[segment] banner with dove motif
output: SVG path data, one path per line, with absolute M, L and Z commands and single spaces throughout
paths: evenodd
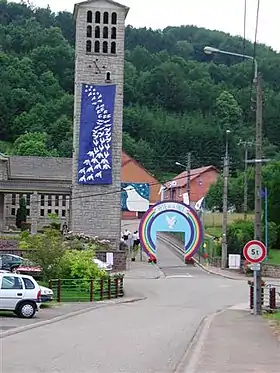
M 103 184 L 112 184 L 112 136 L 114 116 L 114 108 L 116 89 L 115 85 L 98 86 L 86 84 L 82 84 L 81 112 L 80 123 L 79 146 L 78 173 L 78 183 L 88 185 Z

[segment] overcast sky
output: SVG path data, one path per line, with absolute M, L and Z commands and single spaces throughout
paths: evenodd
M 119 2 L 130 7 L 130 11 L 126 22 L 136 27 L 142 27 L 163 28 L 167 26 L 193 25 L 228 32 L 233 35 L 243 35 L 244 6 L 245 0 L 119 0 Z M 260 0 L 260 6 L 258 36 L 257 40 L 270 46 L 274 49 L 280 52 L 280 24 L 279 20 L 280 14 L 280 0 Z M 30 0 L 34 5 L 42 7 L 49 5 L 53 11 L 59 11 L 66 10 L 72 12 L 75 0 Z M 257 0 L 247 0 L 247 20 L 246 35 L 248 39 L 254 40 L 256 20 Z

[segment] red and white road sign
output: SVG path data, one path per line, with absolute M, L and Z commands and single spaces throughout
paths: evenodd
M 260 263 L 266 258 L 267 254 L 267 249 L 265 245 L 260 241 L 256 240 L 251 240 L 244 246 L 243 250 L 243 254 L 246 260 L 251 263 Z

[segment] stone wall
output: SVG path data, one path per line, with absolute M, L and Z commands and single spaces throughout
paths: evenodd
M 117 252 L 113 252 L 113 256 L 114 262 L 113 267 L 113 271 L 118 272 L 122 272 L 126 270 L 126 252 L 124 251 L 115 251 Z M 96 254 L 96 258 L 104 262 L 106 262 L 106 252 L 98 251 L 94 254 Z
M 264 277 L 280 278 L 280 265 L 272 265 L 264 264 L 262 268 L 262 272 Z

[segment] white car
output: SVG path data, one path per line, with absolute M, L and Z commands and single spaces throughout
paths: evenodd
M 41 302 L 49 302 L 53 300 L 53 295 L 54 297 L 53 291 L 49 288 L 39 285 L 41 290 Z
M 111 271 L 112 269 L 112 265 L 108 263 L 106 263 L 96 258 L 94 258 L 93 261 L 97 266 L 100 270 L 101 269 L 108 271 Z
M 39 285 L 32 276 L 30 276 L 12 273 L 4 273 L 0 272 L 0 310 L 7 310 L 12 311 L 18 316 L 24 318 L 32 318 L 39 309 L 41 300 L 41 289 Z

